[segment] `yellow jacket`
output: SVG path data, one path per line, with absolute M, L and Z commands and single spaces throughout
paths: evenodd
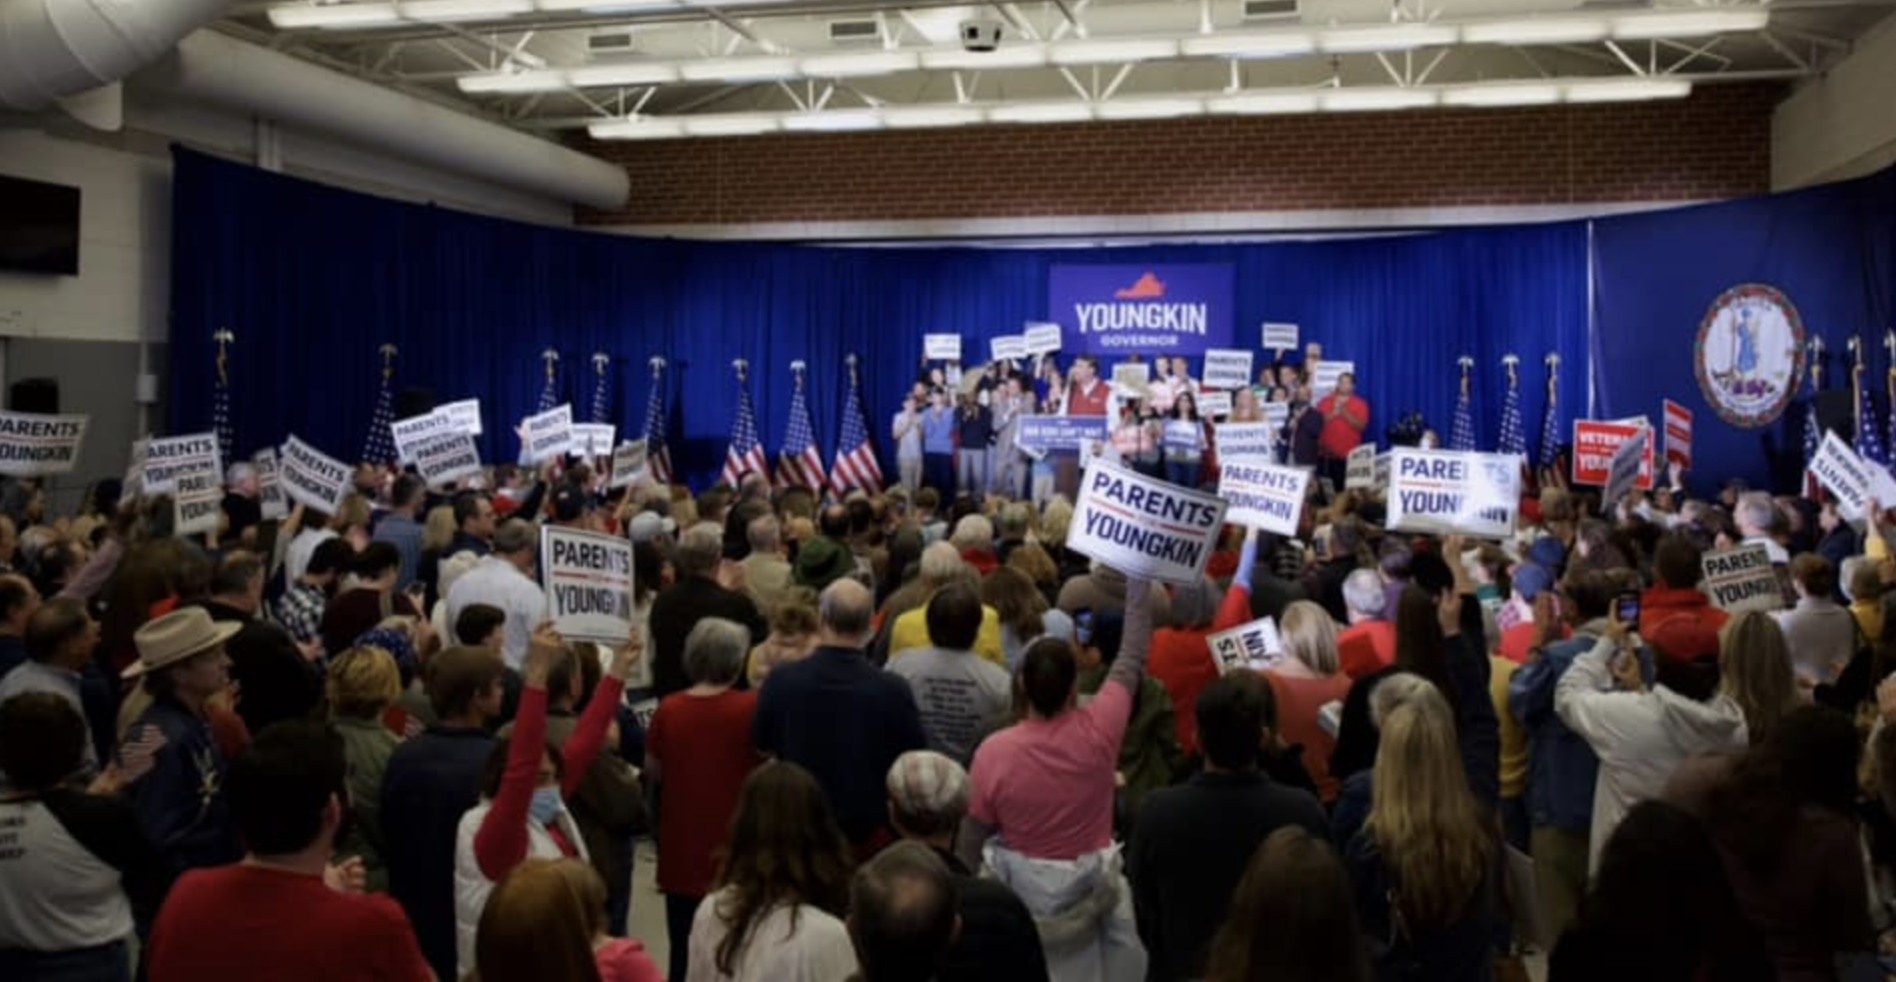
M 889 659 L 892 664 L 906 650 L 933 646 L 926 626 L 926 603 L 898 616 L 890 634 Z M 1005 669 L 1006 665 L 1003 650 L 998 612 L 984 603 L 982 621 L 973 651 L 985 660 Z

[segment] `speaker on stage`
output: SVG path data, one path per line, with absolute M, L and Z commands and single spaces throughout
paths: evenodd
M 409 387 L 398 392 L 395 402 L 395 419 L 403 419 L 428 414 L 435 406 L 435 397 L 432 389 L 416 387 Z
M 1850 388 L 1824 390 L 1817 394 L 1816 405 L 1820 439 L 1824 430 L 1833 430 L 1845 440 L 1852 440 L 1855 434 L 1854 401 Z
M 59 410 L 59 385 L 57 379 L 41 377 L 20 380 L 11 386 L 9 406 L 12 411 L 45 414 L 57 414 Z

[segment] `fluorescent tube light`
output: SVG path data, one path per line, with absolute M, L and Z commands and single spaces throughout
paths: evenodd
M 779 116 L 771 114 L 721 114 L 717 115 L 689 116 L 681 117 L 686 134 L 692 136 L 731 136 L 750 135 L 774 132 L 779 128 Z
M 1437 104 L 1438 94 L 1435 90 L 1387 87 L 1365 88 L 1330 89 L 1320 95 L 1320 104 L 1324 110 L 1336 112 L 1377 111 L 1389 111 L 1428 107 Z
M 607 140 L 636 140 L 680 138 L 686 135 L 685 128 L 679 120 L 667 118 L 637 117 L 624 121 L 591 124 L 588 128 L 589 135 L 596 139 Z
M 1124 38 L 1057 42 L 1049 46 L 1048 61 L 1057 65 L 1093 64 L 1148 61 L 1175 58 L 1179 52 L 1179 41 L 1167 39 Z
M 1208 99 L 1206 104 L 1209 112 L 1216 114 L 1239 114 L 1246 115 L 1314 113 L 1320 108 L 1317 92 L 1288 92 L 1264 92 L 1244 93 Z
M 1509 44 L 1524 45 L 1582 43 L 1603 41 L 1611 33 L 1612 25 L 1604 18 L 1583 18 L 1552 17 L 1548 18 L 1528 18 L 1471 23 L 1461 26 L 1461 41 L 1471 44 Z
M 923 52 L 920 57 L 923 67 L 934 70 L 980 70 L 1041 67 L 1047 63 L 1048 56 L 1045 46 L 1037 43 L 1008 44 L 994 51 L 982 52 L 959 49 L 941 49 Z
M 802 75 L 821 78 L 847 78 L 886 75 L 915 70 L 919 67 L 920 59 L 918 53 L 911 51 L 872 51 L 841 53 L 804 58 L 800 64 Z
M 683 62 L 679 68 L 679 74 L 686 81 L 749 82 L 782 80 L 799 77 L 795 58 L 768 56 L 717 58 Z
M 397 4 L 398 11 L 405 20 L 435 23 L 504 19 L 521 14 L 531 13 L 535 10 L 533 0 L 403 0 Z
M 1682 98 L 1690 94 L 1692 87 L 1690 81 L 1674 79 L 1627 79 L 1568 83 L 1565 88 L 1566 102 L 1584 104 L 1641 101 Z
M 1451 26 L 1417 23 L 1391 24 L 1330 28 L 1319 31 L 1319 42 L 1322 52 L 1341 54 L 1409 50 L 1423 47 L 1455 44 L 1460 36 L 1459 28 Z
M 367 28 L 399 24 L 402 20 L 393 3 L 377 2 L 373 3 L 338 3 L 317 5 L 289 4 L 272 7 L 267 12 L 273 26 L 285 30 L 311 28 L 336 29 Z
M 671 83 L 679 80 L 679 68 L 675 63 L 656 61 L 606 64 L 570 69 L 565 73 L 566 83 L 575 88 L 650 85 Z
M 457 87 L 465 94 L 518 94 L 557 91 L 566 87 L 568 83 L 563 73 L 555 70 L 507 72 L 462 76 L 456 80 Z
M 993 107 L 986 112 L 989 121 L 999 123 L 1051 123 L 1085 121 L 1094 118 L 1093 103 L 1075 102 L 1026 103 Z
M 551 12 L 579 11 L 602 14 L 616 14 L 679 9 L 685 5 L 678 0 L 537 0 L 537 8 L 542 11 Z
M 1148 97 L 1132 99 L 1109 100 L 1095 105 L 1096 114 L 1099 119 L 1120 120 L 1170 119 L 1203 114 L 1205 105 L 1203 99 L 1172 97 Z
M 1739 10 L 1696 9 L 1676 11 L 1654 11 L 1621 15 L 1613 18 L 1613 38 L 1623 40 L 1635 40 L 1694 37 L 1731 32 L 1744 32 L 1761 30 L 1769 23 L 1769 12 L 1761 9 Z
M 845 132 L 879 129 L 883 126 L 880 114 L 876 109 L 827 110 L 808 113 L 797 113 L 784 116 L 781 121 L 782 129 L 792 132 Z
M 915 106 L 905 107 L 887 106 L 882 109 L 883 122 L 886 127 L 897 129 L 953 127 L 980 123 L 986 115 L 981 108 L 969 106 Z
M 1445 106 L 1484 108 L 1550 105 L 1557 103 L 1562 99 L 1562 91 L 1558 85 L 1535 83 L 1519 84 L 1494 84 L 1459 86 L 1443 89 L 1439 102 Z
M 1250 33 L 1217 33 L 1184 39 L 1180 43 L 1180 50 L 1183 55 L 1191 57 L 1223 57 L 1240 59 L 1286 57 L 1313 53 L 1317 47 L 1315 37 L 1308 31 L 1279 31 Z

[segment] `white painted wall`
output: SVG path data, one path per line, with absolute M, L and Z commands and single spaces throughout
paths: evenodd
M 1896 113 L 1890 102 L 1896 91 L 1896 15 L 1892 15 L 1858 40 L 1854 51 L 1825 75 L 1805 83 L 1776 108 L 1772 130 L 1772 181 L 1774 189 L 1782 190 L 1861 176 L 1896 163 Z

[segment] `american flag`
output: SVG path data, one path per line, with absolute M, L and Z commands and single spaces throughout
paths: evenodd
M 1548 370 L 1547 396 L 1543 414 L 1539 463 L 1542 468 L 1553 467 L 1556 462 L 1560 441 L 1560 427 L 1558 413 L 1558 373 L 1559 355 L 1551 352 L 1544 360 Z
M 611 422 L 608 402 L 611 356 L 602 351 L 594 354 L 591 359 L 595 369 L 595 384 L 592 401 L 590 422 L 597 424 Z
M 219 446 L 221 461 L 233 461 L 234 428 L 229 406 L 229 390 L 227 344 L 234 341 L 234 335 L 227 330 L 218 330 L 213 336 L 218 345 L 216 360 L 216 376 L 213 393 L 212 424 Z
M 779 487 L 800 485 L 819 492 L 825 481 L 820 451 L 817 445 L 805 394 L 805 362 L 795 361 L 790 365 L 794 381 L 793 395 L 783 443 L 780 450 L 776 481 Z
M 1473 359 L 1463 355 L 1459 361 L 1461 370 L 1459 398 L 1454 413 L 1447 449 L 1455 451 L 1474 451 L 1476 447 L 1472 414 L 1470 370 Z
M 873 442 L 867 427 L 861 400 L 856 356 L 852 354 L 846 357 L 849 379 L 836 457 L 831 469 L 831 481 L 839 496 L 854 488 L 861 488 L 873 494 L 880 490 L 883 479 Z
M 672 469 L 665 440 L 666 426 L 663 373 L 666 362 L 663 357 L 655 356 L 650 360 L 652 376 L 643 436 L 647 442 L 647 461 L 652 477 L 659 485 L 669 485 L 672 481 Z
M 747 361 L 739 359 L 733 363 L 737 374 L 738 392 L 726 462 L 720 479 L 735 488 L 745 474 L 755 472 L 768 476 L 767 462 L 764 450 L 758 439 L 754 410 L 747 386 L 746 375 Z
M 366 463 L 385 464 L 395 461 L 397 456 L 392 438 L 391 425 L 393 421 L 393 397 L 391 385 L 394 368 L 395 345 L 385 343 L 380 349 L 383 361 L 379 382 L 379 390 L 361 460 Z
M 1857 388 L 1857 402 L 1856 437 L 1853 447 L 1861 458 L 1887 467 L 1891 461 L 1881 440 L 1875 417 L 1874 395 L 1859 384 Z
M 559 406 L 557 377 L 557 366 L 560 356 L 555 349 L 549 348 L 540 353 L 545 365 L 543 386 L 536 405 L 535 413 L 544 413 Z
M 1519 399 L 1517 366 L 1518 358 L 1510 353 L 1502 359 L 1507 374 L 1507 382 L 1501 419 L 1498 453 L 1509 454 L 1525 458 L 1527 453 Z

